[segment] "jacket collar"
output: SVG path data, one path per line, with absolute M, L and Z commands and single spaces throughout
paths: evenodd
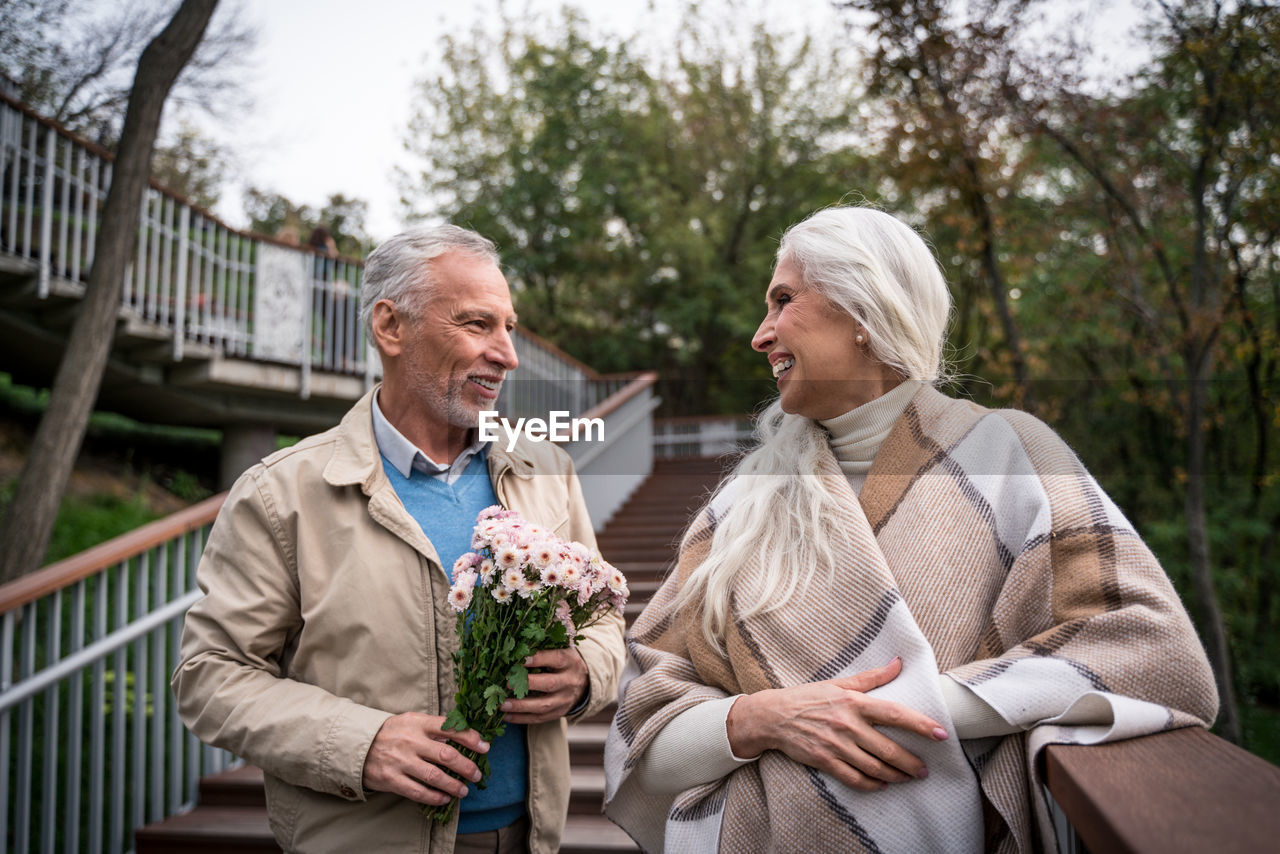
M 371 494 L 379 477 L 385 477 L 373 432 L 372 413 L 372 400 L 379 383 L 361 397 L 346 414 L 336 428 L 337 436 L 331 456 L 324 469 L 323 476 L 325 481 L 332 486 L 360 485 L 365 494 Z
M 385 477 L 373 431 L 372 408 L 373 397 L 379 387 L 379 383 L 357 401 L 337 425 L 338 437 L 323 474 L 325 481 L 332 486 L 360 485 L 365 495 L 372 494 L 378 479 Z M 535 470 L 534 460 L 524 444 L 520 442 L 511 452 L 495 441 L 489 447 L 488 451 L 491 480 L 495 483 L 507 472 L 524 479 L 532 477 Z

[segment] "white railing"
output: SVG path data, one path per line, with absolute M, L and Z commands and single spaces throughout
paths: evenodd
M 753 443 L 754 439 L 751 417 L 743 415 L 727 416 L 699 416 L 660 418 L 654 420 L 654 453 L 657 458 L 689 457 L 714 457 L 739 452 Z
M 153 183 L 146 191 L 140 215 L 137 250 L 127 273 L 121 299 L 122 316 L 172 346 L 173 361 L 215 354 L 295 366 L 301 371 L 297 389 L 304 399 L 311 395 L 313 371 L 360 376 L 370 386 L 381 370 L 359 322 L 361 262 L 333 257 L 232 228 L 170 190 Z M 0 252 L 29 263 L 37 297 L 80 297 L 87 280 L 112 168 L 112 156 L 97 145 L 68 132 L 0 93 Z M 502 410 L 517 417 L 559 410 L 580 414 L 619 390 L 629 379 L 602 376 L 538 337 L 520 330 L 514 343 L 522 365 L 507 385 Z
M 652 413 L 660 403 L 654 392 L 657 374 L 648 372 L 633 376 L 627 384 L 584 413 L 583 418 L 599 418 L 603 423 L 602 436 L 566 443 L 563 448 L 572 456 L 595 531 L 600 531 L 631 494 L 652 473 L 654 452 Z
M 176 664 L 183 615 L 200 594 L 193 579 L 206 535 L 224 496 L 218 496 L 0 588 L 0 849 L 15 852 L 87 851 L 114 854 L 131 850 L 136 828 L 184 809 L 194 801 L 200 776 L 226 768 L 235 760 L 229 753 L 205 746 L 185 730 L 169 697 L 169 676 Z

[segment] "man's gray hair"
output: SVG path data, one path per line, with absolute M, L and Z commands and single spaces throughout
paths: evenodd
M 464 252 L 500 264 L 495 243 L 476 232 L 450 224 L 416 227 L 398 234 L 380 244 L 366 259 L 361 290 L 360 321 L 371 344 L 373 340 L 371 324 L 373 306 L 380 300 L 389 300 L 411 318 L 418 318 L 435 284 L 430 275 L 428 262 L 450 251 Z

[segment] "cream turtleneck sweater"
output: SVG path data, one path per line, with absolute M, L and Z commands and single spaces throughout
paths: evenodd
M 640 786 L 652 792 L 675 793 L 724 776 L 740 765 L 755 759 L 739 759 L 732 752 L 727 733 L 726 719 L 737 696 L 702 703 L 678 715 L 655 737 L 635 771 Z M 875 399 L 837 417 L 820 422 L 829 433 L 832 450 L 855 493 L 859 493 L 875 457 L 896 422 L 921 386 L 919 381 L 907 380 Z M 954 734 L 961 739 L 1007 734 L 1016 731 L 972 691 L 941 673 L 938 680 L 952 719 Z

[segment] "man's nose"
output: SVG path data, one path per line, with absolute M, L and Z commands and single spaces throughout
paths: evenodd
M 497 333 L 489 354 L 489 359 L 496 364 L 500 365 L 508 371 L 514 371 L 518 365 L 518 359 L 515 347 L 513 331 L 503 328 Z

